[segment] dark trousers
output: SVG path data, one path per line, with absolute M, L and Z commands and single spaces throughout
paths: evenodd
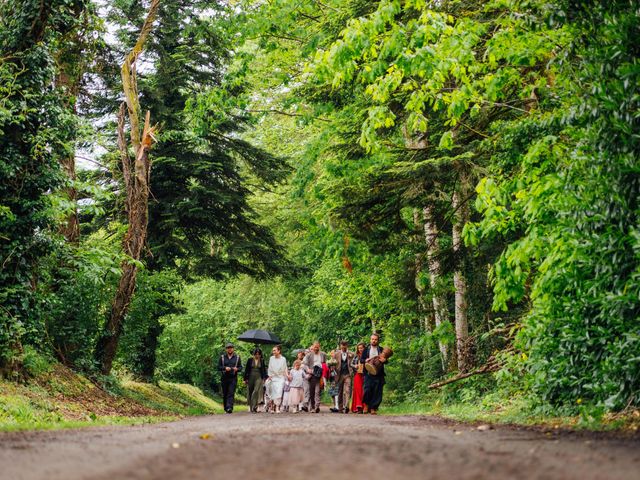
M 320 378 L 312 376 L 309 380 L 309 403 L 308 407 L 310 411 L 320 408 Z
M 382 402 L 384 382 L 384 377 L 379 375 L 374 376 L 372 375 L 365 375 L 364 384 L 364 392 L 363 401 L 371 410 L 377 410 Z
M 234 403 L 234 399 L 235 391 L 237 383 L 237 376 L 235 375 L 231 376 L 223 375 L 221 383 L 222 383 L 222 390 L 223 394 L 224 406 L 225 411 L 233 410 Z

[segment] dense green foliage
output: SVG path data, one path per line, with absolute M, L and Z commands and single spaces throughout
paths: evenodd
M 152 118 L 162 126 L 160 141 L 154 148 L 154 161 L 151 188 L 154 197 L 149 210 L 149 242 L 152 255 L 150 261 L 152 269 L 163 267 L 177 269 L 185 276 L 197 275 L 218 276 L 236 272 L 267 275 L 279 270 L 282 259 L 272 234 L 255 221 L 255 216 L 247 202 L 250 192 L 242 172 L 243 168 L 255 176 L 258 182 L 276 183 L 288 171 L 283 159 L 266 152 L 237 137 L 250 123 L 250 117 L 235 112 L 232 99 L 227 106 L 218 98 L 222 90 L 227 96 L 241 95 L 243 85 L 222 85 L 223 68 L 230 46 L 221 25 L 212 18 L 202 18 L 203 10 L 221 7 L 210 1 L 174 1 L 161 4 L 155 39 L 148 47 L 149 55 L 156 57 L 154 73 L 145 75 L 141 82 L 144 95 L 142 105 L 150 110 Z
M 640 31 L 635 2 L 565 2 L 545 18 L 551 28 L 567 30 L 572 41 L 557 62 L 556 102 L 545 111 L 526 121 L 503 126 L 501 132 L 505 141 L 496 159 L 495 174 L 482 180 L 478 204 L 485 217 L 477 229 L 481 237 L 519 233 L 495 265 L 496 308 L 507 309 L 509 303 L 529 295 L 533 304 L 519 342 L 528 353 L 532 387 L 544 400 L 556 404 L 584 401 L 617 410 L 638 401 L 640 370 L 637 233 L 638 216 L 638 170 L 639 146 L 637 135 L 639 124 L 637 87 L 640 81 L 637 44 L 632 40 Z
M 0 370 L 15 361 L 14 355 L 21 350 L 21 336 L 38 327 L 33 318 L 38 316 L 37 307 L 32 291 L 38 275 L 37 262 L 50 248 L 50 239 L 45 232 L 51 221 L 47 194 L 61 183 L 57 162 L 58 156 L 65 153 L 69 113 L 63 106 L 59 93 L 52 88 L 51 82 L 55 71 L 51 49 L 48 45 L 74 27 L 77 16 L 85 6 L 83 1 L 54 1 L 45 3 L 26 1 L 0 3 L 0 128 L 0 256 L 2 260 L 0 272 Z
M 513 0 L 428 2 L 421 0 L 242 1 L 229 7 L 223 1 L 163 1 L 138 74 L 141 105 L 160 126 L 150 178 L 149 239 L 136 292 L 126 318 L 116 366 L 139 377 L 186 381 L 208 387 L 216 384 L 214 365 L 222 345 L 248 328 L 266 328 L 283 337 L 286 354 L 317 339 L 330 351 L 341 338 L 361 342 L 375 329 L 397 353 L 389 367 L 387 400 L 420 402 L 430 384 L 480 368 L 497 374 L 446 390 L 461 401 L 499 387 L 504 394 L 524 395 L 543 408 L 620 410 L 640 403 L 640 283 L 638 218 L 640 133 L 639 11 L 636 2 Z M 147 3 L 117 0 L 98 8 L 79 2 L 61 2 L 43 31 L 25 30 L 34 2 L 26 2 L 20 22 L 3 21 L 0 31 L 0 112 L 2 188 L 0 192 L 0 280 L 3 322 L 0 326 L 0 351 L 4 365 L 19 364 L 22 343 L 53 352 L 64 363 L 92 371 L 94 347 L 109 310 L 120 269 L 125 216 L 122 179 L 112 120 L 120 98 L 119 61 L 135 40 Z M 77 205 L 66 196 L 61 160 L 80 147 L 97 165 L 71 180 L 83 197 Z M 78 79 L 79 110 L 53 84 L 53 76 L 70 68 Z M 55 228 L 72 211 L 79 212 L 81 240 L 67 243 Z M 74 28 L 82 10 L 92 13 L 83 22 L 82 55 L 57 37 Z M 93 33 L 105 28 L 114 34 L 103 43 Z M 99 135 L 87 135 L 80 125 L 94 125 Z

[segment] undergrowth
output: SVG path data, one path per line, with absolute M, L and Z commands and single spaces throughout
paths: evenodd
M 447 385 L 438 390 L 429 390 L 423 385 L 408 393 L 402 400 L 385 406 L 383 413 L 390 415 L 437 415 L 459 421 L 527 425 L 540 425 L 558 428 L 563 427 L 603 431 L 617 429 L 621 430 L 638 431 L 640 427 L 640 411 L 636 409 L 628 410 L 617 414 L 608 413 L 601 407 L 579 403 L 572 408 L 553 408 L 546 404 L 542 404 L 526 393 L 522 386 L 522 382 L 505 382 L 493 375 L 470 377 L 465 380 Z
M 30 360 L 24 364 L 28 375 L 23 383 L 0 379 L 0 431 L 69 428 L 91 425 L 137 424 L 171 420 L 182 416 L 221 413 L 223 409 L 220 403 L 204 394 L 199 388 L 189 385 L 175 384 L 161 381 L 157 384 L 142 383 L 129 378 L 110 377 L 98 384 L 79 374 L 34 352 L 24 356 Z

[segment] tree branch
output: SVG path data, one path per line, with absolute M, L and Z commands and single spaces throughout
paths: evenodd
M 143 50 L 144 44 L 148 36 L 151 31 L 159 8 L 160 0 L 152 0 L 148 13 L 135 45 L 125 58 L 121 70 L 121 75 L 123 84 L 123 88 L 128 109 L 131 131 L 131 142 L 134 148 L 136 157 L 140 148 L 140 107 L 137 88 L 135 62 Z
M 480 374 L 496 372 L 504 366 L 503 362 L 497 359 L 492 355 L 486 364 L 472 371 L 464 373 L 460 373 L 455 376 L 439 382 L 433 383 L 428 386 L 429 389 L 437 389 L 447 385 L 472 376 Z M 511 346 L 501 352 L 501 353 L 510 352 L 515 349 Z
M 247 110 L 248 112 L 253 113 L 271 113 L 288 116 L 293 117 L 305 117 L 305 115 L 294 113 L 286 112 L 281 110 L 275 109 L 259 109 L 257 110 Z M 319 117 L 314 117 L 314 120 L 317 120 L 325 122 L 329 122 L 331 120 Z

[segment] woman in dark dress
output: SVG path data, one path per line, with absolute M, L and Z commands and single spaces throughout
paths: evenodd
M 248 359 L 244 373 L 244 381 L 248 388 L 247 399 L 252 413 L 256 413 L 258 407 L 264 400 L 263 396 L 264 394 L 264 381 L 267 377 L 267 372 L 261 349 L 256 348 L 253 353 L 252 357 Z
M 362 413 L 364 409 L 363 394 L 364 396 L 364 369 L 363 371 L 364 364 L 361 360 L 361 356 L 366 346 L 363 342 L 357 344 L 356 349 L 356 353 L 352 362 L 352 366 L 355 372 L 353 380 L 352 397 L 352 404 L 351 408 L 353 413 Z

